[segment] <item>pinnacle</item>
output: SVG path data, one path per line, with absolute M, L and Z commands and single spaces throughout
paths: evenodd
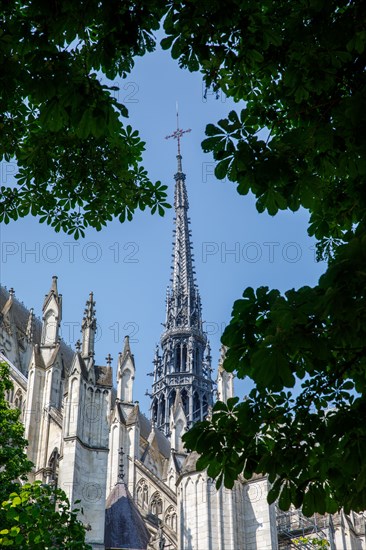
M 134 357 L 131 351 L 129 339 L 130 338 L 127 334 L 124 338 L 124 346 L 123 351 L 119 353 L 118 364 L 119 368 L 122 368 L 127 358 L 127 357 L 131 357 L 132 362 L 134 367 L 135 366 L 134 359 Z
M 59 296 L 57 284 L 58 277 L 55 274 L 52 278 L 51 286 L 49 291 L 45 296 L 44 302 L 43 305 L 43 311 L 44 311 L 52 296 L 54 296 L 59 306 L 61 305 L 61 293 Z

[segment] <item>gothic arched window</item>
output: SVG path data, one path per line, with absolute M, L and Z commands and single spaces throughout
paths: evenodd
M 181 370 L 181 345 L 179 344 L 177 344 L 175 348 L 175 372 L 180 372 Z
M 174 389 L 170 392 L 169 396 L 168 401 L 169 410 L 169 413 L 175 402 L 176 396 L 176 391 Z
M 132 387 L 133 379 L 132 374 L 130 369 L 125 369 L 122 375 L 122 380 L 121 382 L 123 390 L 123 401 L 128 402 L 132 402 Z
M 200 419 L 201 415 L 201 404 L 200 399 L 197 393 L 198 392 L 194 392 L 193 399 L 193 421 L 196 421 Z
M 195 352 L 196 358 L 195 362 L 196 366 L 196 370 L 199 375 L 200 373 L 200 352 L 199 348 L 196 348 Z
M 142 505 L 143 508 L 147 508 L 148 506 L 148 487 L 146 483 L 143 488 Z
M 140 485 L 137 489 L 137 501 L 140 506 L 142 506 L 142 497 L 143 489 Z
M 14 400 L 14 406 L 19 409 L 22 413 L 22 407 L 23 397 L 22 393 L 20 389 L 18 389 L 15 395 Z
M 181 393 L 181 397 L 184 411 L 187 418 L 188 418 L 189 412 L 189 400 L 188 395 L 186 389 L 183 389 Z
M 155 398 L 152 405 L 152 418 L 155 423 L 157 423 L 158 409 L 158 402 L 156 398 Z
M 46 314 L 43 325 L 42 343 L 47 345 L 54 344 L 56 340 L 57 328 L 57 323 L 56 316 L 55 312 L 51 308 Z
M 182 346 L 182 371 L 186 371 L 187 369 L 187 347 L 184 343 Z
M 144 478 L 139 483 L 137 487 L 137 501 L 140 506 L 141 507 L 145 509 L 149 508 L 148 507 L 148 486 Z
M 165 399 L 164 395 L 162 395 L 160 401 L 160 412 L 159 425 L 161 425 L 165 423 Z
M 57 485 L 57 481 L 58 477 L 57 473 L 59 457 L 60 456 L 57 447 L 55 447 L 50 456 L 48 462 L 48 466 L 46 471 L 47 473 L 47 481 L 46 479 L 47 484 L 52 484 Z
M 158 516 L 158 517 L 162 515 L 163 511 L 163 504 L 162 499 L 160 495 L 160 493 L 155 493 L 152 497 L 151 501 L 150 510 L 153 515 Z
M 172 506 L 170 506 L 167 511 L 165 517 L 165 524 L 171 529 L 175 531 L 176 531 L 177 527 L 177 518 L 175 508 Z

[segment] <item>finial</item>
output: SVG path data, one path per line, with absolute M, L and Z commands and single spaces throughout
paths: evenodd
M 84 310 L 84 315 L 82 321 L 82 331 L 90 327 L 91 328 L 95 330 L 96 328 L 96 320 L 95 316 L 96 314 L 94 297 L 93 296 L 93 292 L 91 292 L 90 291 L 88 300 L 86 302 L 86 306 Z
M 53 275 L 52 278 L 51 288 L 50 291 L 51 293 L 56 295 L 57 297 L 58 293 L 57 283 L 58 277 L 55 275 Z
M 129 335 L 125 335 L 124 340 L 124 349 L 123 351 L 124 353 L 131 352 L 129 340 Z
M 8 294 L 12 297 L 14 296 L 15 292 L 13 287 L 11 287 L 8 292 L 10 293 Z
M 96 312 L 94 308 L 95 304 L 94 298 L 93 296 L 93 292 L 90 292 L 89 294 L 89 298 L 86 303 L 86 307 L 84 311 L 84 313 L 86 317 L 88 320 L 92 320 L 95 315 Z
M 124 471 L 123 457 L 125 454 L 123 450 L 123 447 L 121 447 L 119 453 L 120 456 L 119 469 L 118 477 L 121 482 L 123 482 L 125 474 Z
M 80 352 L 81 348 L 81 344 L 80 339 L 78 339 L 75 344 L 75 346 L 76 352 Z
M 112 362 L 113 358 L 112 359 L 110 352 L 106 358 L 107 365 L 110 366 Z
M 176 111 L 177 127 L 176 131 L 172 133 L 172 134 L 165 137 L 165 139 L 174 138 L 172 139 L 177 139 L 178 151 L 177 159 L 178 161 L 178 173 L 182 173 L 182 160 L 180 146 L 180 139 L 182 138 L 185 133 L 187 133 L 191 132 L 191 129 L 183 130 L 179 128 L 179 120 L 178 105 L 178 101 L 176 104 Z

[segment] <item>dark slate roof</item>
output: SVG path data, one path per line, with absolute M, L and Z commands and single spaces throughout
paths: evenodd
M 70 369 L 70 373 L 74 371 L 74 366 L 78 365 L 84 380 L 88 381 L 88 375 L 89 375 L 87 367 L 86 367 L 84 359 L 82 357 L 80 352 L 75 352 L 74 357 L 72 364 L 72 369 Z
M 125 484 L 126 483 L 117 483 L 113 489 L 106 502 L 105 529 L 105 546 L 106 550 L 113 549 L 146 550 L 150 536 L 142 518 Z
M 152 428 L 151 423 L 146 416 L 141 413 L 137 404 L 133 409 L 128 417 L 127 421 L 127 425 L 134 424 L 138 420 L 140 428 L 140 435 L 147 441 L 151 432 Z M 171 446 L 170 441 L 160 430 L 156 429 L 155 432 L 156 440 L 158 445 L 158 449 L 165 458 L 169 458 L 170 454 Z
M 139 412 L 140 432 L 142 437 L 147 440 L 151 432 L 151 423 L 145 415 L 143 415 L 139 410 Z
M 123 411 L 123 408 L 121 402 L 118 402 L 116 403 L 117 411 L 119 418 L 120 422 L 125 425 L 126 423 L 126 417 Z
M 13 303 L 12 310 L 14 321 L 17 327 L 21 332 L 25 333 L 30 312 L 28 308 L 27 308 L 13 296 Z M 34 320 L 34 343 L 40 343 L 41 339 L 42 325 L 41 320 L 35 317 Z M 0 311 L 2 311 L 9 297 L 9 293 L 6 288 L 0 285 Z
M 196 471 L 196 463 L 199 457 L 198 453 L 194 452 L 190 453 L 183 462 L 181 470 L 182 475 L 192 472 Z
M 186 459 L 186 455 L 182 453 L 178 453 L 174 452 L 172 455 L 174 466 L 177 472 L 180 473 L 181 473 L 182 468 L 183 464 Z
M 14 296 L 13 299 L 12 312 L 15 324 L 20 331 L 25 334 L 30 311 L 20 302 Z M 69 370 L 74 354 L 73 350 L 61 339 L 61 351 L 67 371 Z M 42 326 L 42 321 L 36 317 L 34 319 L 34 343 L 40 344 L 41 340 Z M 0 311 L 3 309 L 9 297 L 9 293 L 4 287 L 0 285 Z
M 108 387 L 112 387 L 113 383 L 112 376 L 112 370 L 110 367 L 106 366 L 95 366 L 95 375 L 96 383 L 99 385 Z
M 38 346 L 35 346 L 34 349 L 34 355 L 35 365 L 40 368 L 43 369 L 45 369 L 45 365 L 41 354 Z
M 135 405 L 132 410 L 128 416 L 126 424 L 128 425 L 132 425 L 139 421 L 139 406 L 137 405 Z M 141 435 L 144 435 L 141 433 L 140 431 Z
M 171 445 L 170 440 L 166 438 L 164 434 L 158 429 L 156 429 L 155 432 L 156 439 L 158 444 L 158 448 L 165 458 L 169 458 L 170 457 Z

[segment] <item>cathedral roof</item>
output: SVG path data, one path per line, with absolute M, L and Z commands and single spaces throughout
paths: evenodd
M 198 453 L 194 451 L 187 455 L 187 456 L 182 465 L 181 474 L 183 475 L 192 472 L 196 471 L 196 463 L 199 457 Z
M 78 352 L 74 354 L 73 365 L 77 366 L 79 369 L 83 377 L 87 382 L 88 379 L 88 370 L 85 364 L 84 360 L 81 355 L 80 352 Z M 72 368 L 72 371 L 74 371 L 74 368 Z
M 21 333 L 26 334 L 27 326 L 30 313 L 30 310 L 26 307 L 13 296 L 13 303 L 11 309 L 14 322 L 17 328 Z M 70 367 L 74 353 L 72 349 L 61 339 L 60 345 L 64 361 L 68 368 Z M 34 343 L 41 343 L 42 324 L 41 320 L 38 318 L 34 318 L 33 333 L 33 339 Z M 0 285 L 0 311 L 2 311 L 9 297 L 9 293 L 6 288 Z
M 131 425 L 138 422 L 140 427 L 140 433 L 141 437 L 147 441 L 149 440 L 149 437 L 152 431 L 152 424 L 150 420 L 144 415 L 141 412 L 138 405 L 135 405 L 128 417 L 126 423 L 127 425 Z M 165 457 L 163 458 L 169 458 L 170 454 L 171 447 L 170 440 L 159 430 L 155 430 L 155 438 L 159 452 Z
M 14 297 L 13 298 L 12 313 L 15 324 L 20 331 L 25 333 L 29 316 L 29 310 L 20 302 Z M 36 318 L 34 325 L 34 340 L 36 343 L 40 343 L 41 337 L 42 324 L 40 320 Z M 0 310 L 3 311 L 5 305 L 8 300 L 9 296 L 9 292 L 2 286 L 0 286 Z
M 105 546 L 106 550 L 111 549 L 146 550 L 150 535 L 138 510 L 127 488 L 125 483 L 117 483 L 108 497 L 106 504 L 105 529 Z
M 126 416 L 123 410 L 122 402 L 116 401 L 116 409 L 115 409 L 119 419 L 122 424 L 126 424 Z
M 34 348 L 34 358 L 35 364 L 38 368 L 45 369 L 45 366 L 44 361 L 40 352 L 39 346 L 37 344 Z
M 158 449 L 165 458 L 169 458 L 171 449 L 170 440 L 159 430 L 155 430 L 155 436 Z M 140 431 L 141 435 L 144 439 L 148 440 L 152 430 L 152 425 L 150 421 L 139 411 Z
M 112 374 L 112 370 L 110 367 L 106 366 L 94 366 L 96 382 L 99 385 L 103 386 L 110 387 L 113 385 Z

